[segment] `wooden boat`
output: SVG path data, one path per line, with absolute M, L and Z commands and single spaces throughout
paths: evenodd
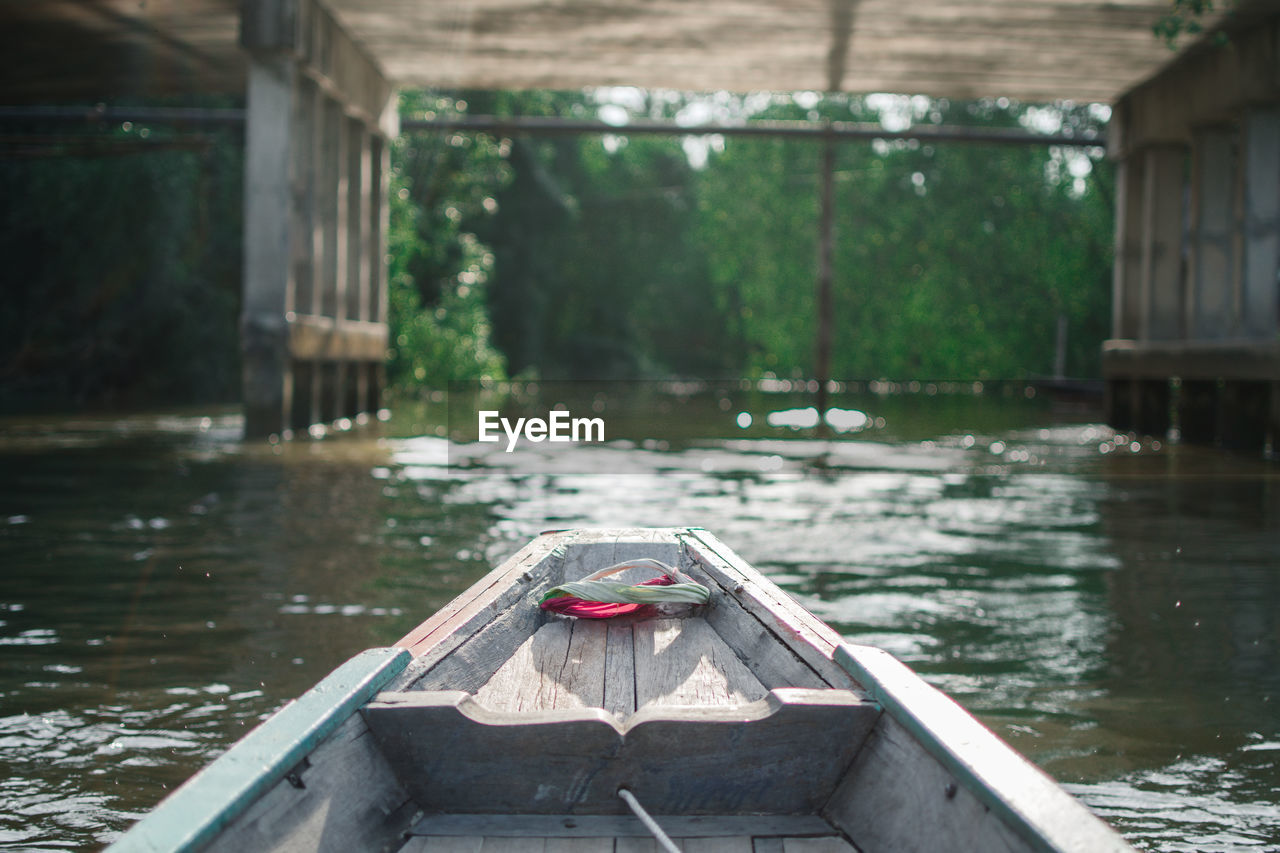
M 882 650 L 847 643 L 709 533 L 699 529 L 626 529 L 545 533 L 390 648 L 366 650 L 268 720 L 175 792 L 110 848 L 114 851 L 509 851 L 655 851 L 677 847 L 689 853 L 834 853 L 838 851 L 1116 851 L 1132 849 L 1112 829 L 962 709 Z M 682 617 L 629 616 L 600 621 L 550 615 L 536 605 L 548 590 L 610 564 L 652 558 L 677 567 L 711 591 L 710 604 Z

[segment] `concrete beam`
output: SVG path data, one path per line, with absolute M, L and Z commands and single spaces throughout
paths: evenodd
M 379 127 L 386 136 L 393 137 L 398 134 L 398 119 L 394 98 L 395 88 L 372 57 L 347 32 L 328 9 L 313 0 L 243 0 L 240 41 L 243 48 L 251 54 L 267 52 L 290 55 L 320 89 L 344 105 L 345 109 L 372 127 Z
M 1280 16 L 1260 20 L 1241 15 L 1239 27 L 1230 31 L 1226 45 L 1208 41 L 1185 52 L 1158 75 L 1125 93 L 1114 105 L 1108 136 L 1111 154 L 1121 159 L 1150 144 L 1190 144 L 1194 127 L 1234 121 L 1241 112 L 1252 105 L 1280 101 Z
M 1186 380 L 1237 380 L 1280 381 L 1280 341 L 1164 342 L 1139 343 L 1129 340 L 1104 341 L 1102 353 L 1102 371 L 1105 379 L 1111 380 L 1180 378 Z
M 289 355 L 294 359 L 301 361 L 347 361 L 380 362 L 385 358 L 388 342 L 388 331 L 385 323 L 339 319 L 323 316 L 293 314 L 287 317 Z

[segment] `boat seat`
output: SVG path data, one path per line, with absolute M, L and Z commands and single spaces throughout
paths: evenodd
M 383 752 L 408 792 L 425 811 L 451 813 L 548 814 L 616 814 L 626 810 L 615 792 L 625 786 L 653 813 L 675 815 L 714 814 L 811 814 L 823 805 L 855 756 L 880 713 L 879 706 L 845 689 L 777 688 L 758 701 L 736 706 L 689 707 L 648 706 L 623 722 L 599 707 L 512 713 L 493 710 L 462 691 L 412 691 L 380 694 L 362 711 Z M 740 772 L 725 774 L 726 765 L 742 768 Z

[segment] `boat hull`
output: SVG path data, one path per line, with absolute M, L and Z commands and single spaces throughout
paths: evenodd
M 849 643 L 703 529 L 626 529 L 550 532 L 535 540 L 389 649 L 366 651 L 271 719 L 180 789 L 113 846 L 112 850 L 466 850 L 607 851 L 654 850 L 655 840 L 616 792 L 628 788 L 685 851 L 907 851 L 911 850 L 1130 851 L 1114 831 L 964 710 L 883 651 Z M 544 591 L 617 563 L 641 558 L 671 564 L 711 590 L 710 605 L 684 617 L 627 617 L 599 622 L 549 615 L 535 606 Z

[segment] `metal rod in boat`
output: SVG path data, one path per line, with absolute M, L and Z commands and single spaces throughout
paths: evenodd
M 670 838 L 647 812 L 629 790 L 625 788 L 620 788 L 617 793 L 668 853 L 683 853 Z

